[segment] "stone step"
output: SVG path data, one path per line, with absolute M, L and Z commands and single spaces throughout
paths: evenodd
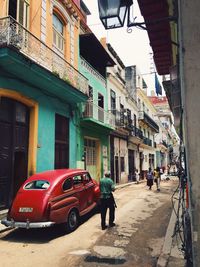
M 0 220 L 5 217 L 6 217 L 8 210 L 9 209 L 4 209 L 6 210 L 0 210 Z

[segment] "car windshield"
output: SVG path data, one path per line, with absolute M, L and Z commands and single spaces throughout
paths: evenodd
M 32 189 L 41 189 L 39 190 L 43 189 L 41 190 L 48 189 L 50 185 L 51 184 L 47 181 L 43 180 L 37 180 L 30 182 L 25 185 L 24 188 L 25 189 L 29 190 Z

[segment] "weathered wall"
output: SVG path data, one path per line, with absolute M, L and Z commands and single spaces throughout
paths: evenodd
M 70 115 L 70 110 L 68 105 L 60 101 L 55 97 L 48 96 L 41 91 L 25 83 L 23 83 L 18 80 L 8 78 L 0 77 L 0 88 L 5 89 L 22 94 L 21 95 L 21 98 L 25 98 L 33 100 L 34 102 L 38 104 L 38 114 L 37 121 L 35 122 L 38 126 L 37 141 L 36 164 L 36 171 L 39 172 L 50 169 L 54 169 L 55 143 L 55 114 L 57 113 L 64 116 L 69 118 L 70 123 L 69 128 L 70 128 L 69 137 L 70 142 L 69 163 L 70 168 L 76 167 L 76 123 L 72 122 Z M 10 97 L 9 93 L 6 97 Z M 16 99 L 19 101 L 21 99 Z
M 179 38 L 180 50 L 180 67 L 182 91 L 183 95 L 183 106 L 185 118 L 185 135 L 188 169 L 188 174 L 190 182 L 190 209 L 192 217 L 193 234 L 193 251 L 194 267 L 200 267 L 200 176 L 199 172 L 200 160 L 200 125 L 199 121 L 200 107 L 200 66 L 199 62 L 200 56 L 200 22 L 199 18 L 200 2 L 199 0 L 187 1 L 188 0 L 183 0 L 179 2 L 181 25 L 179 33 L 180 39 Z

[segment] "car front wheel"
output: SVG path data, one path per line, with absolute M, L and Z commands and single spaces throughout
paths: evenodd
M 78 226 L 79 220 L 78 216 L 78 212 L 76 210 L 72 210 L 72 212 L 71 210 L 68 216 L 67 225 L 67 230 L 70 232 L 74 231 Z

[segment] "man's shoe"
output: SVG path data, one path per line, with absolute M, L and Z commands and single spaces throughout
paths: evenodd
M 117 224 L 114 223 L 112 223 L 108 225 L 110 226 L 108 227 L 113 227 Z
M 108 228 L 107 226 L 102 226 L 102 230 L 104 230 Z

